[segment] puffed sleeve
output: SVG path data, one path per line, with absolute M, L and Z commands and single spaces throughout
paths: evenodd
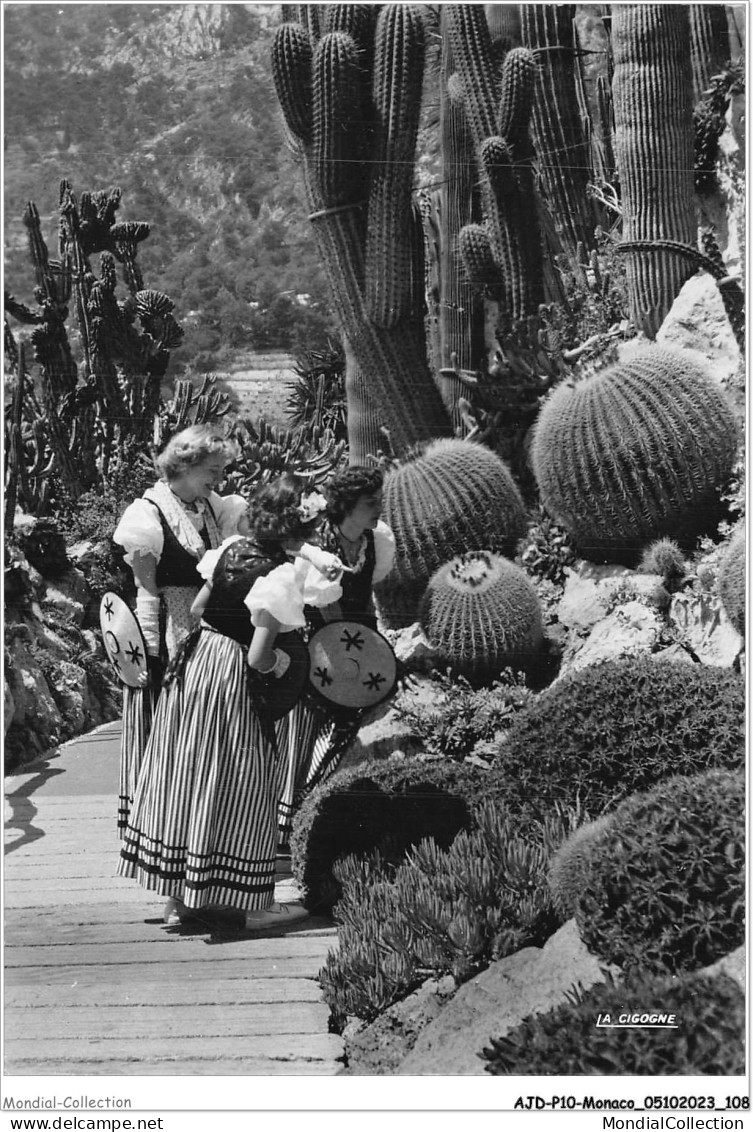
M 240 540 L 241 536 L 236 534 L 224 540 L 220 546 L 207 551 L 199 562 L 196 568 L 198 572 L 205 582 L 212 582 L 215 569 L 220 558 L 228 546 Z
M 383 579 L 389 572 L 393 564 L 395 556 L 395 538 L 390 528 L 383 521 L 379 520 L 374 531 L 375 564 L 372 582 L 376 583 Z
M 284 631 L 305 626 L 303 592 L 294 564 L 290 562 L 279 566 L 255 581 L 245 599 L 245 604 L 251 614 L 251 620 L 254 625 L 258 624 L 257 615 L 264 610 L 280 623 L 280 630 Z
M 211 501 L 221 538 L 227 538 L 238 533 L 238 524 L 240 520 L 246 513 L 248 504 L 245 498 L 238 494 L 234 494 L 222 497 L 213 495 Z
M 342 587 L 339 580 L 328 579 L 318 568 L 304 557 L 300 557 L 295 560 L 295 568 L 297 583 L 303 594 L 303 600 L 305 605 L 317 607 L 327 606 L 339 601 L 342 596 Z M 316 548 L 311 549 L 318 551 L 317 560 L 327 566 L 330 562 L 334 564 L 338 561 L 335 556 Z
M 153 555 L 159 562 L 163 549 L 164 535 L 157 511 L 147 500 L 142 498 L 136 500 L 127 507 L 113 534 L 113 540 L 126 549 L 125 560 L 131 566 L 136 553 Z

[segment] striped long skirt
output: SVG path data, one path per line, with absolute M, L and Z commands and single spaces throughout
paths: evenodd
M 357 735 L 363 713 L 354 713 L 334 720 L 331 714 L 307 700 L 301 700 L 277 725 L 277 741 L 282 757 L 284 775 L 278 811 L 279 840 L 282 846 L 289 844 L 294 816 L 303 800 L 319 783 L 324 781 L 338 769 L 344 755 Z
M 137 689 L 125 686 L 123 690 L 122 728 L 119 775 L 118 830 L 122 839 L 128 825 L 131 808 L 143 758 L 153 721 L 159 690 L 154 688 Z M 199 591 L 198 587 L 165 587 L 161 592 L 162 606 L 161 616 L 163 641 L 168 660 L 173 657 L 192 627 L 190 608 Z
M 190 908 L 220 905 L 245 910 L 265 909 L 273 903 L 277 840 L 277 808 L 281 787 L 279 758 L 265 738 L 249 692 L 245 650 L 234 640 L 205 627 L 180 676 L 162 691 L 144 757 L 117 874 L 136 879 L 144 888 L 181 899 Z

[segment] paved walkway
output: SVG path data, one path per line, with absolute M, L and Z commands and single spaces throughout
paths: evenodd
M 342 1039 L 328 1032 L 328 1014 L 316 977 L 337 937 L 331 921 L 312 919 L 279 939 L 252 939 L 231 924 L 169 928 L 162 923 L 162 899 L 115 875 L 119 846 L 115 823 L 120 724 L 110 724 L 69 744 L 6 780 L 5 937 L 5 1073 L 23 1075 L 335 1075 L 341 1067 Z M 296 897 L 294 882 L 281 866 L 276 896 L 284 900 Z

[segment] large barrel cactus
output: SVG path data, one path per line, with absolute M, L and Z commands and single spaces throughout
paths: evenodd
M 722 514 L 721 491 L 732 469 L 738 440 L 735 416 L 719 385 L 687 353 L 648 346 L 629 358 L 575 385 L 560 384 L 543 407 L 535 428 L 530 457 L 544 507 L 568 532 L 582 555 L 591 560 L 634 564 L 642 547 L 659 537 L 674 537 L 683 549 L 691 547 L 696 536 L 714 529 Z
M 415 620 L 416 603 L 435 571 L 454 557 L 471 550 L 482 550 L 511 555 L 526 526 L 525 510 L 521 495 L 507 467 L 499 457 L 482 445 L 454 439 L 440 439 L 414 451 L 406 460 L 391 470 L 385 480 L 383 514 L 396 539 L 396 557 L 393 569 L 376 591 L 382 615 L 388 623 L 405 624 Z M 398 610 L 400 592 L 405 589 L 410 592 L 414 605 L 412 610 Z
M 421 605 L 420 620 L 426 636 L 442 661 L 456 672 L 474 682 L 491 681 L 505 667 L 525 670 L 536 656 L 543 641 L 543 629 L 540 603 L 534 587 L 522 569 L 501 556 L 475 551 L 460 556 L 442 566 L 431 578 Z

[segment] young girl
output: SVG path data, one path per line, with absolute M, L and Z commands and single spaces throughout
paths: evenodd
M 119 875 L 136 878 L 142 886 L 169 897 L 164 919 L 174 923 L 194 910 L 221 906 L 242 910 L 249 930 L 274 931 L 292 926 L 307 915 L 301 905 L 274 903 L 278 803 L 281 787 L 281 765 L 268 708 L 290 667 L 290 655 L 280 646 L 282 634 L 304 626 L 304 600 L 328 604 L 339 597 L 340 585 L 319 574 L 319 581 L 306 588 L 309 564 L 295 557 L 318 527 L 326 501 L 316 493 L 305 493 L 291 475 L 258 488 L 248 509 L 249 534 L 227 545 L 214 570 L 201 621 L 168 672 L 145 755 L 121 855 Z
M 224 476 L 226 466 L 236 455 L 235 446 L 211 425 L 191 426 L 174 435 L 156 461 L 162 478 L 126 509 L 112 537 L 125 549 L 125 561 L 132 569 L 137 590 L 136 615 L 147 645 L 149 676 L 143 688 L 124 688 L 118 823 L 121 835 L 127 825 L 132 800 L 160 686 L 162 669 L 192 628 L 190 608 L 203 580 L 196 570 L 203 555 L 237 529 L 237 521 L 247 505 L 240 495 L 221 497 L 214 491 Z

